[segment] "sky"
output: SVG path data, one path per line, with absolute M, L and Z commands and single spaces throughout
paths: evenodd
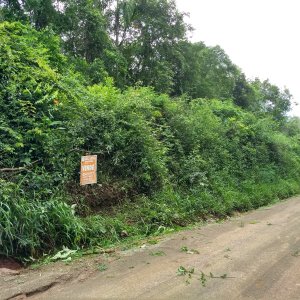
M 247 77 L 251 79 L 258 77 L 262 80 L 268 79 L 272 83 L 283 89 L 286 86 L 294 97 L 293 101 L 299 105 L 294 105 L 290 115 L 295 115 L 300 117 L 300 80 L 299 76 L 300 68 L 300 0 L 176 0 L 177 6 L 180 11 L 188 12 L 190 16 L 185 20 L 195 29 L 191 35 L 191 41 L 202 41 L 208 46 L 220 45 L 225 51 L 236 65 L 240 67 Z

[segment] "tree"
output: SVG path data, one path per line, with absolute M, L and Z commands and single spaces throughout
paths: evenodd
M 180 44 L 181 49 L 179 58 L 177 61 L 176 75 L 175 82 L 176 82 L 175 95 L 186 93 L 193 98 L 217 98 L 221 99 L 232 98 L 236 82 L 236 78 L 239 76 L 240 72 L 236 66 L 231 61 L 226 53 L 218 46 L 212 47 L 208 47 L 203 43 L 195 43 L 185 42 Z
M 115 44 L 124 56 L 128 64 L 128 84 L 134 84 L 138 82 L 143 85 L 148 86 L 153 86 L 157 91 L 164 92 L 171 92 L 174 83 L 173 78 L 174 74 L 172 62 L 172 58 L 177 50 L 179 42 L 185 40 L 186 33 L 189 28 L 183 20 L 184 14 L 177 11 L 175 1 L 163 0 L 132 0 L 130 1 L 116 1 L 116 8 L 113 14 L 111 14 L 111 23 L 110 32 L 114 39 Z
M 244 74 L 240 73 L 237 77 L 235 82 L 235 86 L 233 91 L 233 95 L 234 103 L 239 106 L 246 109 L 255 111 L 256 107 L 255 106 L 255 93 L 252 86 L 251 85 L 247 80 Z
M 9 21 L 16 20 L 24 20 L 25 18 L 24 12 L 22 8 L 21 3 L 17 0 L 4 0 L 1 2 L 0 9 L 0 20 L 11 20 Z
M 292 117 L 287 120 L 286 124 L 284 124 L 283 131 L 284 131 L 286 135 L 293 137 L 297 137 L 298 141 L 300 141 L 300 118 L 298 117 Z
M 59 1 L 49 0 L 4 0 L 2 11 L 3 9 L 4 19 L 9 20 L 19 20 L 28 21 L 35 26 L 36 29 L 42 29 L 50 25 L 56 26 L 60 22 L 59 17 L 60 13 L 59 9 L 60 3 Z
M 98 8 L 94 1 L 88 0 L 66 0 L 64 3 L 64 21 L 61 27 L 61 34 L 65 44 L 65 49 L 76 57 L 82 57 L 88 62 L 93 62 L 95 58 L 99 58 L 110 43 L 109 37 L 106 30 L 106 21 L 100 10 Z
M 104 14 L 106 9 L 109 7 L 110 1 L 90 0 L 64 0 L 63 20 L 59 31 L 61 36 L 64 41 L 64 47 L 67 52 L 76 58 L 74 62 L 77 70 L 82 71 L 89 79 L 91 84 L 102 82 L 106 76 L 110 76 L 114 78 L 117 86 L 124 87 L 125 83 L 127 64 L 122 54 L 114 45 L 109 35 L 107 18 Z
M 177 11 L 175 1 L 171 0 L 64 0 L 57 1 L 50 0 L 5 0 L 4 6 L 6 14 L 3 18 L 27 19 L 37 30 L 50 26 L 62 37 L 64 50 L 76 58 L 75 65 L 78 70 L 83 70 L 85 74 L 89 73 L 98 74 L 90 79 L 93 84 L 102 80 L 105 73 L 114 78 L 118 87 L 122 87 L 138 83 L 147 86 L 153 86 L 157 91 L 166 92 L 171 92 L 174 84 L 174 73 L 173 58 L 178 50 L 178 43 L 184 39 L 188 28 L 183 19 L 184 14 Z M 83 68 L 84 64 L 80 59 L 85 60 L 88 64 Z M 89 63 L 94 71 L 90 72 Z M 99 67 L 99 72 L 95 69 Z
M 275 120 L 280 121 L 284 118 L 291 107 L 291 103 L 292 97 L 288 89 L 281 90 L 279 87 L 270 83 L 269 80 L 264 80 L 262 83 L 257 77 L 251 84 L 253 88 L 255 93 L 255 97 L 257 112 L 268 114 L 272 116 Z

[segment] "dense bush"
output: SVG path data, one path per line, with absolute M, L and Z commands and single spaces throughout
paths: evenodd
M 122 236 L 146 235 L 158 233 L 169 227 L 180 226 L 211 216 L 223 217 L 237 210 L 242 211 L 253 209 L 299 192 L 300 166 L 299 122 L 292 120 L 276 122 L 271 115 L 258 115 L 237 107 L 231 100 L 171 98 L 167 95 L 157 94 L 151 88 L 131 87 L 122 92 L 115 87 L 111 79 L 100 85 L 85 87 L 83 78 L 74 71 L 72 65 L 66 66 L 66 59 L 60 52 L 58 40 L 48 31 L 39 32 L 18 23 L 1 23 L 0 28 L 0 186 L 0 253 L 13 256 L 35 256 L 62 246 L 76 247 L 119 240 Z M 98 156 L 98 185 L 83 188 L 78 185 L 80 155 L 95 152 Z M 102 210 L 103 206 L 111 206 L 108 217 Z

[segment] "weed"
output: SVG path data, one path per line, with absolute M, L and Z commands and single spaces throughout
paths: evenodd
M 108 268 L 108 266 L 106 264 L 102 263 L 98 265 L 97 268 L 100 272 L 103 272 L 107 270 Z
M 188 247 L 186 246 L 182 246 L 180 250 L 182 252 L 187 252 L 188 251 Z
M 177 271 L 177 275 L 180 276 L 187 276 L 186 280 L 185 281 L 186 284 L 190 284 L 190 280 L 192 279 L 192 275 L 195 273 L 195 269 L 194 268 L 188 269 L 182 266 L 180 266 Z
M 149 255 L 154 256 L 164 256 L 167 254 L 163 251 L 159 250 L 160 251 L 150 252 Z
M 203 287 L 207 286 L 206 285 L 207 280 L 207 276 L 201 271 L 201 275 L 199 279 Z
M 177 275 L 179 276 L 183 276 L 187 274 L 188 272 L 186 268 L 182 266 L 180 266 L 177 271 Z
M 213 279 L 218 279 L 218 278 L 222 279 L 231 278 L 236 278 L 234 277 L 230 277 L 225 273 L 219 276 L 215 276 L 212 272 L 208 273 L 210 274 L 208 275 L 201 271 L 201 274 L 199 279 L 203 287 L 204 286 L 205 288 L 207 281 L 208 278 Z
M 188 254 L 200 254 L 200 252 L 198 250 L 194 249 L 188 249 L 188 247 L 186 246 L 182 246 L 180 250 L 182 252 L 184 252 Z
M 177 275 L 180 276 L 188 275 L 188 276 L 190 279 L 193 273 L 194 275 L 194 270 L 195 272 L 194 268 L 188 269 L 182 266 L 180 266 L 177 271 Z

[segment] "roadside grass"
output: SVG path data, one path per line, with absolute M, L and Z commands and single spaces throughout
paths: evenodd
M 74 248 L 75 251 L 70 255 L 71 259 L 70 259 L 64 263 L 70 264 L 84 257 L 97 256 L 101 254 L 108 255 L 113 255 L 117 251 L 124 251 L 139 247 L 143 249 L 150 249 L 168 235 L 187 230 L 198 229 L 208 224 L 219 222 L 223 217 L 210 215 L 206 220 L 203 218 L 192 218 L 187 226 L 180 226 L 171 223 L 165 226 L 157 224 L 153 225 L 153 231 L 149 233 L 149 227 L 142 223 L 132 223 L 128 224 L 126 217 L 130 216 L 131 222 L 133 214 L 131 210 L 127 210 L 125 214 L 122 209 L 116 216 L 95 216 L 90 218 L 95 218 L 98 222 L 93 222 L 93 226 L 98 227 L 102 226 L 102 236 L 91 240 L 90 243 L 81 248 Z M 39 268 L 43 265 L 53 263 L 56 261 L 53 257 L 63 250 L 57 249 L 43 254 L 40 258 L 36 259 L 30 257 L 23 261 L 33 269 Z M 199 251 L 194 249 L 190 249 L 186 246 L 182 245 L 179 250 L 182 252 L 189 254 L 199 254 Z M 162 256 L 166 255 L 163 251 L 157 250 L 152 250 L 148 255 L 155 256 Z M 126 230 L 128 232 L 128 236 L 122 238 L 120 234 L 122 230 Z M 63 257 L 57 260 L 62 261 L 68 259 L 68 257 Z M 240 226 L 244 227 L 244 222 L 240 221 Z M 228 248 L 224 252 L 228 252 L 232 249 Z M 188 239 L 183 235 L 182 240 Z M 90 229 L 95 233 L 95 228 Z M 249 224 L 257 224 L 254 221 Z M 271 208 L 269 204 L 265 206 Z M 231 214 L 234 218 L 234 213 Z M 298 256 L 298 252 L 297 254 L 293 256 Z
M 55 199 L 42 203 L 38 203 L 20 200 L 10 203 L 9 209 L 4 206 L 0 207 L 7 217 L 7 224 L 5 219 L 0 220 L 5 229 L 2 239 L 6 242 L 5 246 L 7 250 L 12 249 L 16 252 L 13 256 L 27 264 L 38 265 L 53 262 L 52 256 L 63 250 L 56 242 L 59 238 L 54 234 L 59 233 L 60 241 L 65 247 L 75 252 L 72 255 L 60 258 L 70 265 L 74 259 L 91 254 L 102 253 L 112 248 L 117 248 L 121 250 L 125 250 L 145 244 L 152 245 L 157 243 L 162 236 L 168 234 L 201 226 L 207 223 L 224 221 L 233 216 L 237 212 L 242 212 L 256 209 L 256 205 L 246 206 L 236 198 L 225 201 L 226 197 L 221 201 L 204 191 L 194 191 L 193 194 L 175 192 L 173 189 L 167 189 L 148 197 L 144 196 L 131 200 L 125 201 L 107 213 L 99 214 L 83 218 L 78 217 L 71 207 Z M 264 185 L 262 191 L 257 185 L 256 193 L 247 194 L 240 192 L 243 202 L 247 197 L 260 207 L 274 203 L 288 194 L 292 195 L 297 191 L 297 183 L 291 181 L 287 182 L 280 182 L 284 185 L 273 185 L 272 190 L 273 199 L 268 191 L 268 199 L 263 199 L 265 190 Z M 9 226 L 10 214 L 18 215 L 19 219 L 13 226 Z M 42 241 L 47 238 L 51 243 L 52 247 L 43 249 Z M 8 192 L 12 191 L 13 186 L 6 186 Z M 19 243 L 24 249 L 13 246 Z M 283 186 L 286 193 L 281 194 Z M 244 227 L 243 220 L 239 226 Z M 56 227 L 52 224 L 62 224 Z M 252 224 L 257 223 L 253 220 Z

